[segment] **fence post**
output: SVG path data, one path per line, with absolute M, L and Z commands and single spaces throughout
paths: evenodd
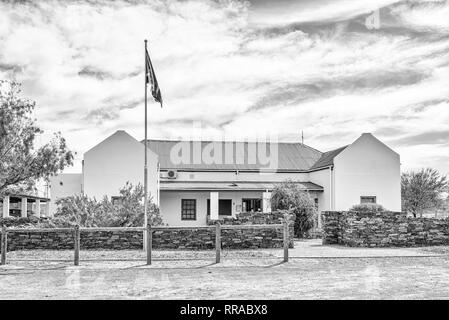
M 289 245 L 289 232 L 288 221 L 286 218 L 283 222 L 283 236 L 284 254 L 284 262 L 288 262 L 289 258 L 289 251 L 288 253 Z
M 147 241 L 146 245 L 147 261 L 147 265 L 151 265 L 152 261 L 152 235 L 151 224 L 149 223 L 147 224 L 146 233 L 146 241 Z
M 74 264 L 75 266 L 79 266 L 79 262 L 80 244 L 80 226 L 78 225 L 76 225 L 74 231 Z
M 218 223 L 217 221 L 215 231 L 216 229 L 215 239 L 216 257 L 216 263 L 220 263 L 221 255 L 221 225 L 219 221 Z
M 0 264 L 3 265 L 7 264 L 6 263 L 7 243 L 7 228 L 4 226 L 2 226 L 1 241 L 1 260 Z

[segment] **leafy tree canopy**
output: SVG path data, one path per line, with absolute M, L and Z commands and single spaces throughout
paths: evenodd
M 404 172 L 401 177 L 401 186 L 402 204 L 403 210 L 412 213 L 415 218 L 418 215 L 422 216 L 424 210 L 428 209 L 437 208 L 442 202 L 441 196 L 443 192 L 448 192 L 449 188 L 449 182 L 446 176 L 441 175 L 437 170 L 431 168 L 428 168 L 417 171 Z
M 61 227 L 79 225 L 83 227 L 132 227 L 143 226 L 144 222 L 144 204 L 142 200 L 144 195 L 144 189 L 141 184 L 134 186 L 128 182 L 119 191 L 120 197 L 117 201 L 113 201 L 105 196 L 100 202 L 94 198 L 90 198 L 85 195 L 76 195 L 58 199 L 56 203 L 58 206 L 54 218 L 48 221 L 51 227 Z M 148 201 L 149 222 L 153 225 L 162 225 L 162 219 L 158 207 L 154 204 L 151 198 Z
M 289 210 L 296 216 L 294 228 L 296 236 L 303 237 L 314 225 L 314 221 L 317 215 L 317 209 L 313 200 L 310 196 L 309 193 L 301 189 L 299 185 L 291 180 L 287 180 L 277 185 L 276 185 L 272 192 L 271 201 L 272 210 Z
M 66 167 L 73 164 L 73 154 L 68 150 L 65 139 L 57 132 L 51 141 L 38 148 L 35 147 L 35 137 L 43 132 L 37 125 L 35 119 L 32 118 L 32 113 L 35 107 L 35 102 L 20 98 L 19 95 L 21 91 L 18 83 L 0 80 L 0 196 L 10 193 L 31 189 L 37 180 L 48 177 L 57 173 Z

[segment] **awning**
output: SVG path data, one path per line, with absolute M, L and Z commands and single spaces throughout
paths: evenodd
M 9 194 L 9 197 L 12 198 L 20 199 L 23 198 L 27 198 L 28 201 L 33 200 L 30 202 L 38 200 L 45 202 L 49 202 L 50 200 L 49 198 L 45 197 L 41 197 L 32 195 L 22 194 Z
M 206 181 L 191 181 L 191 182 L 171 180 L 172 181 L 160 181 L 160 191 L 259 191 L 272 190 L 277 183 L 275 182 L 266 182 L 244 181 L 226 182 L 220 181 L 214 182 Z M 323 192 L 323 187 L 311 182 L 295 182 L 303 191 L 316 191 Z

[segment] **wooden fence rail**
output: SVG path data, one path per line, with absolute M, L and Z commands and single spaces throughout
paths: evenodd
M 80 251 L 80 228 L 79 226 L 75 226 L 74 233 L 74 265 L 77 266 L 79 265 Z
M 84 228 L 80 228 L 80 232 L 127 232 L 142 231 L 142 232 L 146 230 L 146 228 L 142 227 L 82 227 Z
M 70 233 L 74 231 L 74 228 L 35 228 L 31 229 L 25 228 L 7 228 L 7 232 L 10 233 L 52 233 L 57 232 L 64 233 L 62 232 Z
M 221 228 L 224 229 L 268 229 L 266 228 L 275 229 L 281 229 L 283 228 L 283 224 L 267 224 L 249 225 L 244 224 L 240 225 L 222 225 Z
M 1 265 L 5 265 L 6 263 L 7 243 L 7 229 L 4 225 L 2 228 L 1 239 L 1 259 L 0 263 Z
M 148 223 L 146 230 L 147 234 L 146 238 L 147 242 L 146 245 L 147 261 L 147 265 L 151 265 L 152 261 L 152 234 L 153 236 L 152 226 L 149 224 Z
M 216 263 L 220 263 L 221 257 L 221 224 L 218 222 L 215 227 L 216 227 L 215 243 L 216 255 Z
M 144 231 L 147 233 L 146 240 L 146 261 L 147 265 L 151 265 L 152 261 L 152 240 L 154 231 L 175 230 L 215 230 L 215 239 L 216 263 L 220 263 L 221 259 L 221 238 L 222 230 L 251 229 L 263 229 L 270 228 L 283 230 L 283 236 L 284 262 L 288 262 L 289 258 L 288 250 L 290 241 L 288 220 L 280 224 L 264 224 L 252 225 L 248 224 L 236 225 L 222 225 L 218 222 L 214 225 L 189 227 L 191 226 L 153 226 L 149 225 L 146 227 L 95 227 L 89 228 L 76 226 L 73 228 L 35 228 L 31 229 L 11 228 L 1 227 L 1 256 L 0 265 L 6 265 L 6 259 L 8 234 L 17 233 L 39 233 L 62 232 L 73 233 L 74 241 L 74 265 L 78 267 L 80 260 L 80 243 L 81 233 L 88 232 L 127 232 Z

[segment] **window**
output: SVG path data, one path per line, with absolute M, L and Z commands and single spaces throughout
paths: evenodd
M 320 207 L 319 206 L 319 203 L 318 198 L 316 198 L 314 199 L 315 207 L 316 208 Z
M 230 216 L 232 215 L 232 200 L 230 199 L 219 199 L 218 210 L 219 215 L 223 215 Z M 210 199 L 207 199 L 207 215 L 210 215 Z
M 182 199 L 181 202 L 181 210 L 182 208 L 181 216 L 181 220 L 196 220 L 196 199 Z
M 122 204 L 123 198 L 122 196 L 111 196 L 111 201 L 113 205 L 118 205 Z
M 262 202 L 261 199 L 242 199 L 242 212 L 255 212 L 262 211 L 262 205 L 261 207 Z
M 361 204 L 368 203 L 376 203 L 376 196 L 361 196 Z

